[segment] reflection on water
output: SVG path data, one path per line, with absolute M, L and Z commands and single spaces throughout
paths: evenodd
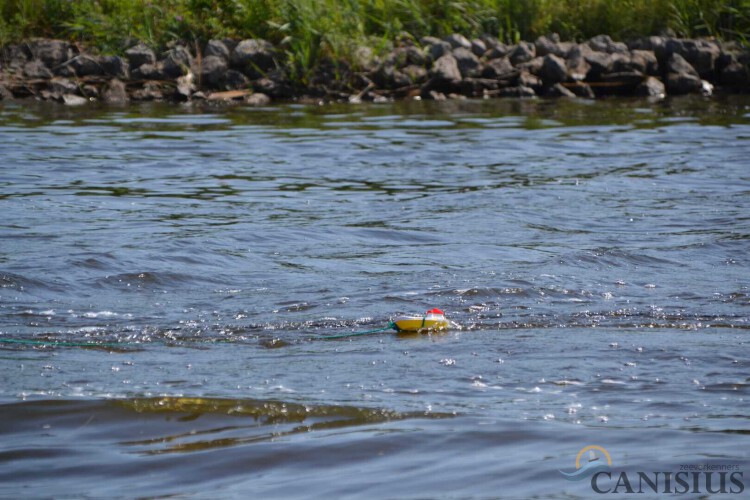
M 747 354 L 750 217 L 750 100 L 736 96 L 725 99 L 684 98 L 655 102 L 626 100 L 406 102 L 382 105 L 278 106 L 265 108 L 160 106 L 67 108 L 3 103 L 0 113 L 0 370 L 2 433 L 0 496 L 19 497 L 30 487 L 40 496 L 122 496 L 192 495 L 247 496 L 497 497 L 585 497 L 592 492 L 562 480 L 557 470 L 571 470 L 570 457 L 590 442 L 610 449 L 616 463 L 656 462 L 664 468 L 709 457 L 744 463 L 750 360 Z M 394 315 L 420 312 L 438 306 L 461 327 L 439 335 L 397 335 L 385 332 L 321 343 L 318 338 L 383 328 Z

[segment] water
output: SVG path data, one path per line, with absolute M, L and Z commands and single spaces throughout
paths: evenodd
M 618 476 L 706 465 L 735 468 L 749 489 L 750 307 L 750 99 L 737 97 L 711 100 L 505 101 L 215 108 L 160 106 L 73 109 L 25 103 L 0 106 L 0 436 L 0 496 L 12 497 L 346 498 L 601 498 L 592 487 L 614 490 Z M 327 342 L 320 338 L 385 327 L 392 316 L 440 307 L 461 327 L 436 335 L 375 334 Z M 567 481 L 559 471 L 576 472 L 576 454 L 593 444 L 610 453 L 612 479 Z M 662 482 L 657 487 L 687 498 L 711 494 L 704 475 L 685 492 Z M 741 496 L 727 475 L 725 488 L 713 496 Z

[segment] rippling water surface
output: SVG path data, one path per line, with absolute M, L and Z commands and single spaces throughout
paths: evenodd
M 678 471 L 681 465 L 736 466 L 750 492 L 750 322 L 750 99 L 736 97 L 716 100 L 626 101 L 478 101 L 376 105 L 204 108 L 177 107 L 72 108 L 6 104 L 0 110 L 0 495 L 11 497 L 177 497 L 598 498 L 589 480 L 567 481 L 559 471 L 575 471 L 578 451 L 591 444 L 608 450 L 613 471 Z M 380 333 L 323 342 L 326 337 L 381 328 L 396 314 L 420 312 L 440 306 L 460 327 L 430 336 Z

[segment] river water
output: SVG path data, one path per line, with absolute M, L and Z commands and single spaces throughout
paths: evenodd
M 44 498 L 118 497 L 239 498 L 604 498 L 631 495 L 620 476 L 630 477 L 634 497 L 743 497 L 750 486 L 750 97 L 664 101 L 468 101 L 351 105 L 200 108 L 168 106 L 70 108 L 29 103 L 3 103 L 0 116 L 0 496 Z M 325 341 L 325 337 L 381 329 L 397 314 L 421 312 L 440 306 L 457 326 L 440 334 L 374 333 Z M 586 459 L 606 461 L 610 475 L 583 476 Z M 687 491 L 676 481 L 681 470 L 690 476 Z M 658 481 L 654 489 L 640 479 L 639 471 Z M 570 482 L 561 472 L 582 475 Z

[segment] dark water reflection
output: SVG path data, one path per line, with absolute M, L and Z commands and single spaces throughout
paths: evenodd
M 7 104 L 0 108 L 0 368 L 2 436 L 0 496 L 213 496 L 523 498 L 586 498 L 595 496 L 588 481 L 567 482 L 557 470 L 573 470 L 577 451 L 593 443 L 610 450 L 616 468 L 667 470 L 704 461 L 747 467 L 750 274 L 750 99 L 736 97 L 664 101 L 474 101 L 347 106 L 76 108 Z M 441 306 L 461 327 L 439 336 L 376 334 L 322 343 L 317 338 L 383 327 L 393 315 L 420 311 Z

